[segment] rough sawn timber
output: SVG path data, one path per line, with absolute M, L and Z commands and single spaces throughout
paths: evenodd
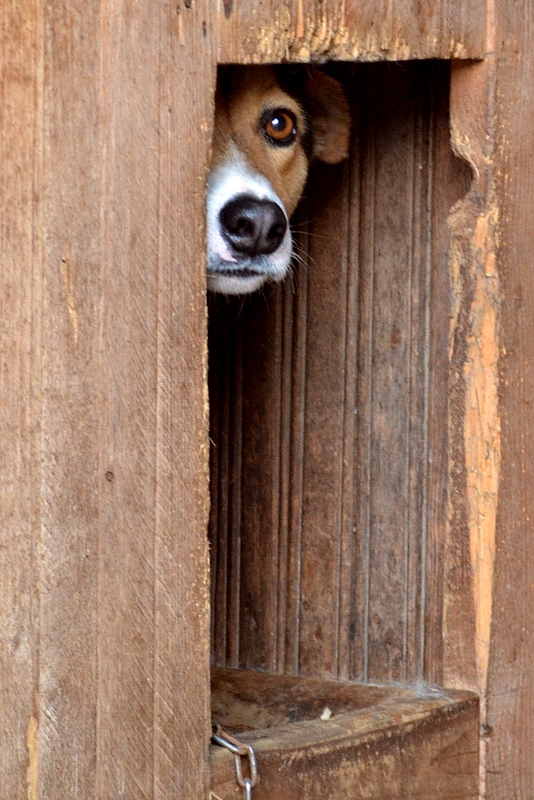
M 269 63 L 335 59 L 340 60 L 399 60 L 429 58 L 482 58 L 486 51 L 486 6 L 483 0 L 425 0 L 416 3 L 409 0 L 396 0 L 386 3 L 381 0 L 341 0 L 223 0 L 219 5 L 219 63 Z
M 208 790 L 209 701 L 207 523 L 207 461 L 204 238 L 204 189 L 211 135 L 215 63 L 211 1 L 185 3 L 91 0 L 7 0 L 1 5 L 1 220 L 0 579 L 0 800 L 102 799 L 157 800 L 174 797 L 205 800 Z
M 275 722 L 274 726 L 238 734 L 240 739 L 253 745 L 258 759 L 260 779 L 253 791 L 255 800 L 336 800 L 347 797 L 353 800 L 473 800 L 478 796 L 478 699 L 472 694 L 457 692 L 420 695 L 408 689 L 365 686 L 348 683 L 265 675 L 234 670 L 223 670 L 215 673 L 213 686 L 216 706 L 223 724 L 230 727 L 237 718 L 246 720 L 247 708 L 254 723 L 260 721 L 254 715 L 267 707 L 275 721 L 283 706 L 290 709 L 296 721 Z M 242 790 L 236 784 L 233 755 L 217 746 L 211 748 L 212 775 L 211 800 L 241 800 Z M 321 719 L 326 706 L 334 713 L 330 720 Z M 340 707 L 351 710 L 339 713 Z

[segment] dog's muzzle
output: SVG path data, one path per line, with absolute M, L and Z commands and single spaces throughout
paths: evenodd
M 207 265 L 208 287 L 212 291 L 228 294 L 244 294 L 254 292 L 267 281 L 280 281 L 285 277 L 291 260 L 292 242 L 287 215 L 283 206 L 267 179 L 260 175 L 252 175 L 241 165 L 232 164 L 216 168 L 209 178 L 207 203 L 208 261 Z

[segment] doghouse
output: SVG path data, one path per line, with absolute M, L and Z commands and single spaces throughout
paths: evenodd
M 531 11 L 516 4 L 461 0 L 421 3 L 342 0 L 228 0 L 24 2 L 5 3 L 2 18 L 2 337 L 0 599 L 0 800 L 158 798 L 236 800 L 242 796 L 231 751 L 210 743 L 212 718 L 256 751 L 260 779 L 253 789 L 254 800 L 530 798 L 534 788 L 534 548 L 529 530 L 534 494 L 534 295 L 531 280 L 534 100 Z M 345 85 L 354 120 L 350 158 L 338 167 L 314 167 L 295 224 L 302 262 L 285 284 L 246 299 L 206 298 L 203 219 L 218 64 L 321 63 Z

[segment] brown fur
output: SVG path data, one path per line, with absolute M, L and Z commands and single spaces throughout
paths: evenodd
M 272 66 L 259 67 L 237 67 L 227 70 L 223 88 L 217 92 L 213 152 L 213 166 L 224 160 L 231 141 L 237 146 L 250 167 L 266 176 L 283 203 L 289 216 L 293 213 L 300 198 L 307 177 L 308 159 L 303 147 L 303 137 L 305 132 L 306 116 L 300 103 L 281 88 L 277 72 Z M 338 82 L 316 69 L 309 68 L 302 90 L 311 112 L 312 156 L 328 163 L 335 163 L 347 157 L 350 132 L 350 116 L 345 96 Z M 282 148 L 272 147 L 260 133 L 258 122 L 265 109 L 283 107 L 294 112 L 300 133 L 294 145 Z
M 207 273 L 209 289 L 226 294 L 244 294 L 255 291 L 267 281 L 281 281 L 291 265 L 292 240 L 288 222 L 302 195 L 310 162 L 314 157 L 333 164 L 347 156 L 350 131 L 350 119 L 347 102 L 341 86 L 333 79 L 313 68 L 291 69 L 268 67 L 236 67 L 223 68 L 216 98 L 215 130 L 211 173 L 209 177 L 206 206 L 207 220 Z M 280 142 L 268 127 L 277 116 L 288 123 L 290 134 Z

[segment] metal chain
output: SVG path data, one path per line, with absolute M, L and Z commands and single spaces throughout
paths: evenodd
M 212 741 L 220 746 L 225 748 L 231 752 L 234 756 L 236 779 L 238 785 L 244 789 L 245 795 L 245 800 L 252 800 L 252 790 L 258 781 L 259 777 L 257 767 L 256 755 L 251 745 L 245 743 L 232 736 L 219 725 L 215 725 L 215 730 L 212 734 Z M 248 762 L 249 778 L 244 778 L 243 765 L 244 760 Z

